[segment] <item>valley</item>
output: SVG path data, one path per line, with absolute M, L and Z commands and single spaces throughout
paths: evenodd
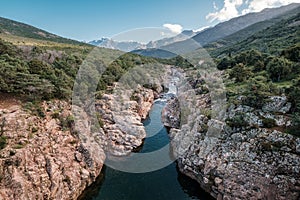
M 219 199 L 299 199 L 300 195 L 300 64 L 300 32 L 299 28 L 300 14 L 300 4 L 294 3 L 278 8 L 271 8 L 237 17 L 200 31 L 183 31 L 178 35 L 142 45 L 137 41 L 123 42 L 106 39 L 86 43 L 62 37 L 32 26 L 0 17 L 0 199 L 112 199 Z

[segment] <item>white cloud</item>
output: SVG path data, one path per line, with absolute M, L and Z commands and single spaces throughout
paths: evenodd
M 183 28 L 181 25 L 177 24 L 165 24 L 162 26 L 168 29 L 172 32 L 178 34 L 182 32 Z
M 211 13 L 210 13 L 205 17 L 211 22 L 212 22 L 216 20 L 220 21 L 224 21 L 230 19 L 239 15 L 238 8 L 239 7 L 243 4 L 243 0 L 224 0 L 224 6 L 221 10 Z M 215 4 L 214 7 L 215 8 L 216 8 Z
M 272 8 L 281 6 L 286 5 L 293 3 L 300 3 L 300 0 L 250 0 L 247 8 L 242 11 L 242 14 L 245 14 L 251 12 L 257 12 L 261 11 L 266 8 Z
M 258 12 L 266 8 L 272 8 L 290 4 L 293 3 L 300 3 L 300 0 L 224 0 L 224 4 L 223 8 L 220 9 L 215 12 L 209 13 L 205 18 L 211 22 L 216 21 L 225 21 L 238 16 L 249 13 L 250 12 Z M 216 10 L 216 6 L 214 2 L 213 5 L 215 10 Z M 247 7 L 242 10 L 241 8 L 242 6 Z

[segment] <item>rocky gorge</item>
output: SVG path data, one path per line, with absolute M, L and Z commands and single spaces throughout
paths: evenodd
M 185 174 L 198 181 L 200 187 L 217 199 L 299 199 L 300 191 L 300 138 L 281 131 L 290 123 L 289 119 L 285 113 L 289 111 L 291 105 L 285 96 L 273 96 L 263 105 L 262 109 L 256 109 L 252 107 L 243 105 L 235 105 L 231 104 L 226 107 L 226 113 L 222 119 L 213 119 L 211 109 L 212 103 L 210 94 L 201 93 L 196 95 L 194 88 L 187 89 L 179 87 L 179 91 L 177 99 L 168 102 L 163 112 L 164 114 L 162 119 L 165 125 L 171 128 L 170 132 L 171 144 L 174 156 L 176 156 L 180 171 Z M 270 121 L 274 124 L 275 128 L 267 128 Z M 182 115 L 188 110 L 188 121 Z M 195 96 L 191 99 L 191 91 Z
M 163 88 L 161 84 L 152 84 L 151 89 L 137 85 L 134 91 L 118 93 L 105 94 L 95 102 L 95 109 L 98 122 L 93 122 L 94 118 L 82 109 L 66 101 L 58 100 L 44 101 L 39 104 L 25 103 L 12 96 L 2 99 L 0 107 L 1 137 L 5 139 L 5 144 L 0 151 L 0 199 L 77 199 L 84 190 L 96 180 L 100 173 L 104 164 L 107 153 L 117 156 L 125 156 L 141 145 L 146 135 L 145 130 L 141 121 L 146 118 L 155 98 L 158 97 Z M 119 91 L 116 83 L 114 90 Z M 120 102 L 120 93 L 124 98 Z M 80 115 L 80 120 L 76 119 Z
M 163 76 L 146 87 L 138 84 L 133 90 L 125 90 L 121 85 L 115 84 L 114 92 L 105 94 L 95 101 L 96 121 L 83 110 L 75 107 L 79 112 L 80 120 L 76 120 L 70 103 L 62 100 L 45 101 L 38 105 L 24 105 L 20 100 L 10 97 L 1 100 L 1 136 L 6 138 L 7 144 L 1 151 L 0 158 L 0 199 L 76 199 L 90 185 L 94 182 L 101 172 L 107 153 L 116 156 L 125 156 L 140 146 L 146 136 L 145 130 L 141 121 L 146 118 L 154 101 L 159 95 L 176 76 L 178 80 L 187 81 L 185 74 L 169 66 Z M 206 93 L 202 94 L 195 92 L 193 86 L 186 87 L 186 83 L 176 85 L 177 97 L 171 97 L 162 111 L 162 119 L 166 127 L 170 128 L 169 133 L 173 155 L 177 158 L 178 169 L 184 174 L 196 180 L 204 190 L 217 199 L 287 199 L 299 199 L 300 187 L 300 138 L 281 132 L 282 128 L 290 123 L 286 113 L 290 108 L 290 104 L 285 96 L 272 96 L 268 102 L 260 110 L 244 105 L 227 105 L 225 117 L 223 120 L 214 119 L 210 110 L 211 104 L 211 96 Z M 276 124 L 276 129 L 266 128 L 266 118 Z M 236 120 L 243 113 L 243 127 L 235 125 Z

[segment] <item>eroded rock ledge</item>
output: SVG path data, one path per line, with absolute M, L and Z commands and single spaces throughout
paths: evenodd
M 278 127 L 288 124 L 289 120 L 285 117 L 284 113 L 288 111 L 290 106 L 285 97 L 271 97 L 270 102 L 263 106 L 263 110 L 256 110 L 253 108 L 245 106 L 229 106 L 226 116 L 229 120 L 242 112 L 245 116 L 247 126 L 243 128 L 230 127 L 224 122 L 212 119 L 207 111 L 210 106 L 210 96 L 206 94 L 197 95 L 196 111 L 191 109 L 189 121 L 171 122 L 170 116 L 179 116 L 178 109 L 179 105 L 174 100 L 168 103 L 165 109 L 169 116 L 162 118 L 167 126 L 174 127 L 170 130 L 171 144 L 173 149 L 174 155 L 178 157 L 178 165 L 181 172 L 198 181 L 201 187 L 217 199 L 299 199 L 300 195 L 300 138 L 272 129 L 263 128 L 263 124 L 261 118 L 272 118 Z M 190 92 L 186 91 L 182 91 L 180 101 L 180 107 L 183 101 L 188 101 Z M 217 127 L 216 131 L 220 133 L 215 136 L 206 134 L 210 126 Z M 182 123 L 180 129 L 176 128 L 178 123 Z M 183 105 L 190 105 L 184 102 Z
M 103 150 L 97 145 L 88 146 L 82 142 L 74 135 L 72 127 L 73 123 L 70 106 L 67 102 L 61 101 L 53 101 L 51 102 L 43 102 L 39 111 L 42 116 L 36 116 L 25 110 L 19 105 L 8 106 L 0 109 L 1 117 L 1 121 L 5 121 L 2 136 L 6 137 L 7 144 L 5 148 L 0 151 L 0 199 L 76 199 L 86 187 L 93 182 L 100 172 L 105 158 Z
M 111 94 L 105 94 L 102 99 L 96 102 L 96 112 L 101 122 L 100 127 L 93 124 L 92 119 L 83 109 L 73 105 L 73 109 L 77 112 L 79 119 L 75 118 L 71 110 L 71 106 L 69 102 L 55 100 L 55 101 L 44 102 L 40 105 L 32 105 L 30 110 L 26 110 L 21 102 L 15 102 L 14 105 L 6 104 L 0 108 L 1 137 L 5 137 L 7 143 L 4 148 L 0 151 L 0 199 L 12 199 L 16 200 L 33 199 L 76 199 L 89 185 L 93 183 L 100 174 L 107 152 L 120 156 L 128 154 L 135 148 L 141 145 L 146 134 L 141 120 L 146 118 L 154 100 L 155 93 L 162 92 L 159 90 L 156 91 L 139 86 L 132 96 L 128 96 L 120 102 L 120 96 L 115 93 Z M 36 113 L 31 113 L 31 109 Z

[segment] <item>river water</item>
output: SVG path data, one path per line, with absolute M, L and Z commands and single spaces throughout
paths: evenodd
M 86 190 L 84 194 L 80 199 L 107 200 L 188 200 L 195 199 L 193 200 L 202 199 L 200 200 L 212 199 L 205 192 L 201 190 L 199 185 L 197 182 L 182 174 L 178 171 L 176 162 L 173 163 L 159 170 L 153 172 L 136 174 L 137 173 L 128 173 L 116 170 L 109 167 L 105 166 L 100 177 L 97 182 L 93 184 L 93 186 Z M 144 143 L 139 152 L 143 153 L 157 150 L 169 143 L 169 139 L 167 130 L 163 125 L 161 121 L 161 112 L 165 104 L 165 100 L 157 100 L 152 107 L 148 117 L 143 123 L 145 127 L 148 136 L 144 141 Z
M 205 200 L 212 199 L 208 194 L 201 190 L 199 184 L 195 181 L 179 172 L 176 162 L 169 162 L 172 163 L 163 168 L 156 171 L 145 173 L 129 173 L 116 170 L 105 165 L 97 181 L 88 189 L 84 193 L 79 199 L 98 200 L 193 200 Z M 148 117 L 143 122 L 147 135 L 142 146 L 138 151 L 140 153 L 152 152 L 161 148 L 168 144 L 170 140 L 168 135 L 168 131 L 164 126 L 161 120 L 161 112 L 168 99 L 177 94 L 177 89 L 176 85 L 180 79 L 174 76 L 169 84 L 169 91 L 160 98 L 155 101 L 151 109 Z M 167 160 L 172 160 L 172 158 L 168 156 Z

